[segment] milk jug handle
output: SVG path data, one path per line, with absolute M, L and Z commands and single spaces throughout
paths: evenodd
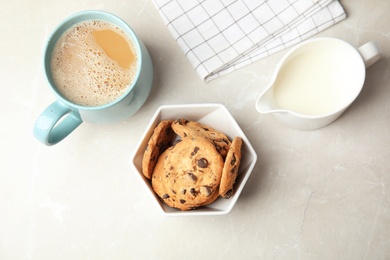
M 358 50 L 364 60 L 366 68 L 367 68 L 373 64 L 377 61 L 382 57 L 382 51 L 378 44 L 374 41 L 370 41 L 358 48 Z

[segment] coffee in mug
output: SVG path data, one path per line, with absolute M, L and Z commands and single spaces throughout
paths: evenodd
M 137 71 L 137 55 L 133 44 L 129 37 L 117 26 L 107 21 L 99 20 L 87 20 L 79 23 L 68 29 L 58 40 L 53 50 L 51 58 L 51 72 L 53 80 L 59 91 L 69 100 L 80 105 L 89 106 L 99 106 L 104 105 L 113 101 L 122 95 L 130 85 Z
M 61 141 L 84 122 L 101 124 L 112 123 L 127 119 L 138 111 L 146 101 L 151 89 L 153 80 L 153 65 L 148 50 L 129 25 L 117 16 L 103 11 L 92 10 L 82 12 L 72 15 L 61 22 L 48 39 L 44 54 L 44 71 L 50 88 L 57 99 L 41 113 L 35 123 L 33 133 L 38 140 L 47 145 L 53 145 Z

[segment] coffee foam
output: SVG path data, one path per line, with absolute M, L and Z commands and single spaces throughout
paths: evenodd
M 130 67 L 130 69 L 124 69 L 115 61 L 111 60 L 97 44 L 92 34 L 93 30 L 100 30 L 109 29 L 114 31 L 124 37 L 129 43 L 131 50 L 136 54 L 134 46 L 128 36 L 116 26 L 106 21 L 91 20 L 82 22 L 69 29 L 60 37 L 55 46 L 52 53 L 51 64 L 51 70 L 53 81 L 60 92 L 69 100 L 80 105 L 89 106 L 100 106 L 112 102 L 123 94 L 131 84 L 137 70 L 137 59 Z

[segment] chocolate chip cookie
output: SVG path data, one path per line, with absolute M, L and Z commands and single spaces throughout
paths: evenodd
M 232 142 L 229 150 L 227 154 L 222 172 L 221 182 L 220 185 L 219 194 L 226 199 L 230 198 L 233 193 L 233 188 L 238 172 L 241 161 L 241 155 L 242 139 L 239 137 L 235 137 Z
M 142 164 L 142 172 L 146 178 L 151 179 L 155 165 L 159 157 L 172 143 L 174 139 L 175 134 L 171 127 L 173 120 L 162 120 L 157 126 L 148 142 L 148 144 L 144 153 Z
M 183 210 L 193 209 L 201 206 L 209 204 L 218 198 L 219 194 L 219 187 L 223 165 L 223 158 L 210 141 L 203 137 L 198 136 L 196 137 L 188 137 L 182 138 L 182 141 L 169 148 L 160 156 L 155 167 L 152 178 L 152 186 L 157 195 L 169 206 Z
M 210 127 L 194 121 L 189 121 L 185 119 L 177 119 L 172 124 L 172 128 L 174 132 L 178 135 L 182 137 L 191 137 L 200 136 L 205 138 L 212 142 L 216 148 L 219 153 L 225 158 L 229 149 L 231 143 L 227 136 L 221 132 Z

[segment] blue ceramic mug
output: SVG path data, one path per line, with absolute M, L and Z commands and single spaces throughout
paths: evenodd
M 44 55 L 44 67 L 46 76 L 50 87 L 56 96 L 56 100 L 43 111 L 36 121 L 33 132 L 35 137 L 44 144 L 49 145 L 53 145 L 61 141 L 80 125 L 82 122 L 101 123 L 111 123 L 121 121 L 126 119 L 138 111 L 147 99 L 151 89 L 153 78 L 153 67 L 151 58 L 146 48 L 130 27 L 123 20 L 112 14 L 101 11 L 84 11 L 66 18 L 54 31 L 47 43 Z M 81 105 L 71 101 L 61 93 L 54 82 L 51 71 L 51 58 L 54 46 L 63 33 L 76 24 L 89 20 L 95 20 L 106 21 L 119 27 L 130 39 L 133 43 L 137 59 L 137 68 L 133 79 L 124 93 L 114 100 L 104 105 L 92 106 Z

